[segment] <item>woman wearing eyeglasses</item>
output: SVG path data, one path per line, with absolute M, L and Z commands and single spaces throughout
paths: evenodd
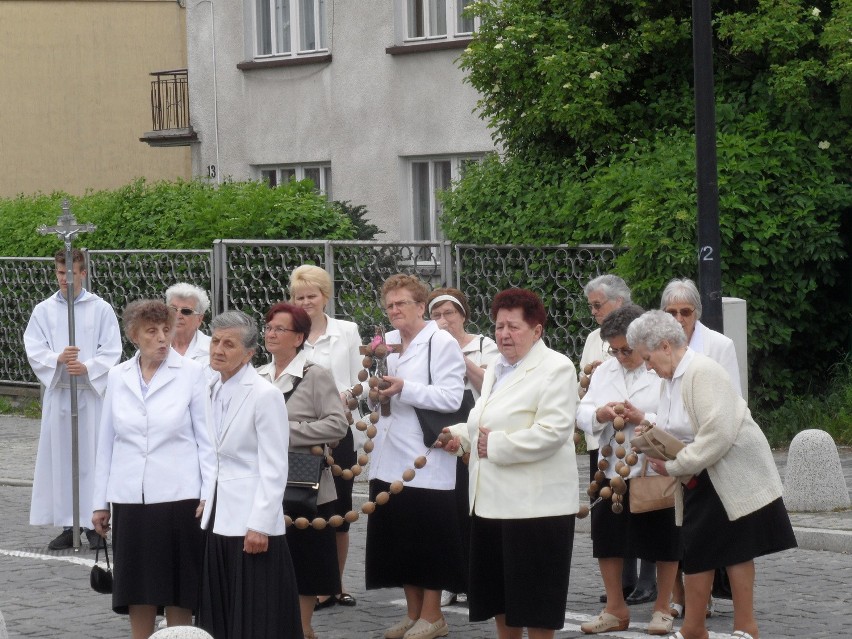
M 282 302 L 272 306 L 265 316 L 264 343 L 267 350 L 272 356 L 272 362 L 257 369 L 259 376 L 273 383 L 284 395 L 288 413 L 290 451 L 310 452 L 311 447 L 339 441 L 347 432 L 348 426 L 334 379 L 328 370 L 309 362 L 303 347 L 311 332 L 311 321 L 306 311 L 290 303 Z M 341 591 L 334 528 L 329 526 L 319 531 L 311 527 L 301 530 L 293 526 L 286 533 L 297 582 L 302 626 L 305 639 L 316 639 L 311 623 L 318 595 Z M 336 492 L 330 469 L 326 468 L 321 478 L 317 503 L 319 516 L 327 519 L 332 516 Z
M 694 282 L 687 278 L 670 280 L 662 294 L 660 308 L 675 318 L 682 327 L 686 336 L 689 348 L 703 354 L 719 363 L 729 375 L 733 387 L 738 394 L 742 396 L 738 362 L 733 341 L 726 336 L 703 325 L 700 321 L 702 310 L 700 294 Z
M 460 532 L 455 502 L 456 457 L 440 449 L 431 449 L 426 463 L 398 494 L 393 494 L 385 505 L 378 506 L 368 520 L 365 565 L 367 589 L 403 588 L 407 607 L 405 617 L 384 632 L 385 639 L 428 639 L 446 636 L 449 631 L 440 606 L 441 591 L 462 592 L 464 569 Z M 393 330 L 386 334 L 386 343 L 395 347 L 387 357 L 386 387 L 378 391 L 381 398 L 389 398 L 390 414 L 382 416 L 376 425 L 378 430 L 370 463 L 370 499 L 375 500 L 377 493 L 389 491 L 392 482 L 401 480 L 405 471 L 414 467 L 415 459 L 428 453 L 415 407 L 450 413 L 458 410 L 462 402 L 465 368 L 464 358 L 456 340 L 434 322 L 423 319 L 429 290 L 418 278 L 408 275 L 393 275 L 382 286 L 382 301 Z
M 657 595 L 647 633 L 654 635 L 664 635 L 672 631 L 673 618 L 669 609 L 669 597 L 676 576 L 680 554 L 680 543 L 673 507 L 640 514 L 630 512 L 630 481 L 641 474 L 644 456 L 640 454 L 627 479 L 628 490 L 624 496 L 623 511 L 617 514 L 613 512 L 609 501 L 600 502 L 591 512 L 593 554 L 598 561 L 607 596 L 606 606 L 599 616 L 581 625 L 583 632 L 593 634 L 628 629 L 630 613 L 622 588 L 622 572 L 625 559 L 635 561 L 635 557 L 656 563 Z M 584 431 L 599 439 L 608 467 L 604 470 L 593 469 L 606 476 L 597 484 L 603 489 L 616 476 L 617 450 L 620 445 L 627 449 L 635 427 L 644 419 L 655 422 L 662 380 L 655 373 L 646 369 L 639 353 L 629 347 L 626 338 L 627 327 L 644 312 L 635 304 L 628 304 L 610 313 L 601 326 L 601 337 L 609 343 L 608 352 L 612 356 L 598 367 L 577 411 L 577 424 Z M 623 431 L 627 439 L 621 444 L 617 443 L 613 421 L 616 417 L 615 406 L 622 403 L 625 408 L 623 415 L 628 425 Z
M 750 639 L 759 635 L 753 606 L 755 571 L 754 558 L 795 547 L 796 541 L 782 498 L 782 484 L 766 438 L 753 419 L 745 401 L 731 386 L 729 376 L 720 364 L 688 347 L 682 327 L 669 315 L 661 311 L 649 311 L 630 324 L 627 333 L 628 343 L 664 381 L 656 425 L 686 444 L 673 461 L 648 460 L 657 474 L 677 477 L 684 489 L 676 492 L 675 510 L 683 544 L 682 570 L 685 576 L 686 603 L 683 627 L 668 639 L 707 639 L 705 607 L 711 593 L 715 569 L 727 568 L 733 596 L 733 638 Z
M 213 373 L 209 366 L 210 355 L 209 351 L 211 338 L 200 331 L 199 328 L 210 305 L 209 297 L 203 289 L 185 282 L 180 282 L 168 288 L 165 294 L 166 304 L 175 310 L 177 319 L 173 333 L 172 348 L 185 357 L 197 361 L 205 367 L 208 378 L 212 377 Z

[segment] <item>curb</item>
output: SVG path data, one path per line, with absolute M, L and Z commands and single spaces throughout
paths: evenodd
M 811 550 L 832 552 L 844 554 L 852 554 L 852 531 L 802 527 L 795 527 L 793 528 L 799 548 Z

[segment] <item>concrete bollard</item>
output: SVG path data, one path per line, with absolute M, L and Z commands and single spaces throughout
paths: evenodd
M 826 432 L 818 429 L 810 429 L 799 432 L 792 440 L 788 454 L 784 483 L 784 503 L 790 512 L 821 512 L 850 507 L 850 500 L 837 449 L 832 437 Z

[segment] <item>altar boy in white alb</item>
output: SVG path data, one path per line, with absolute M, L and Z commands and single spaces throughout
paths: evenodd
M 86 272 L 84 254 L 78 250 L 73 251 L 73 274 L 75 329 L 75 347 L 68 346 L 67 270 L 64 249 L 54 255 L 59 291 L 35 307 L 24 334 L 24 344 L 30 365 L 45 389 L 42 407 L 42 421 L 33 484 L 30 525 L 58 525 L 65 529 L 48 545 L 51 550 L 70 548 L 72 544 L 73 504 L 72 492 L 70 375 L 77 378 L 80 500 L 79 521 L 87 522 L 91 516 L 97 430 L 109 369 L 119 362 L 122 347 L 118 323 L 112 307 L 101 298 L 83 289 L 82 284 Z M 86 530 L 90 547 L 96 547 L 101 539 L 94 531 Z

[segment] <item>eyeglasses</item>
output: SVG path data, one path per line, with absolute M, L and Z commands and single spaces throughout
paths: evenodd
M 297 330 L 278 326 L 264 325 L 264 333 L 274 335 L 280 335 L 287 332 L 300 333 L 302 332 Z
M 186 307 L 180 308 L 175 306 L 170 306 L 170 308 L 184 316 L 189 316 L 198 314 L 194 309 Z
M 443 312 L 434 312 L 430 314 L 430 319 L 435 321 L 439 321 L 443 318 L 448 320 L 458 314 L 458 311 L 454 310 L 448 310 Z
M 608 349 L 608 353 L 612 356 L 616 357 L 620 355 L 626 357 L 628 357 L 633 354 L 634 350 L 630 348 L 614 348 L 610 346 Z
M 599 311 L 604 305 L 608 304 L 610 300 L 608 300 L 604 302 L 593 302 L 588 304 L 589 310 L 592 311 Z
M 679 315 L 684 318 L 688 318 L 694 313 L 695 309 L 693 308 L 684 308 L 680 309 L 666 309 L 664 310 L 675 318 Z
M 410 304 L 415 304 L 414 300 L 401 300 L 401 301 L 390 303 L 385 306 L 385 311 L 390 312 L 396 309 L 401 309 Z

